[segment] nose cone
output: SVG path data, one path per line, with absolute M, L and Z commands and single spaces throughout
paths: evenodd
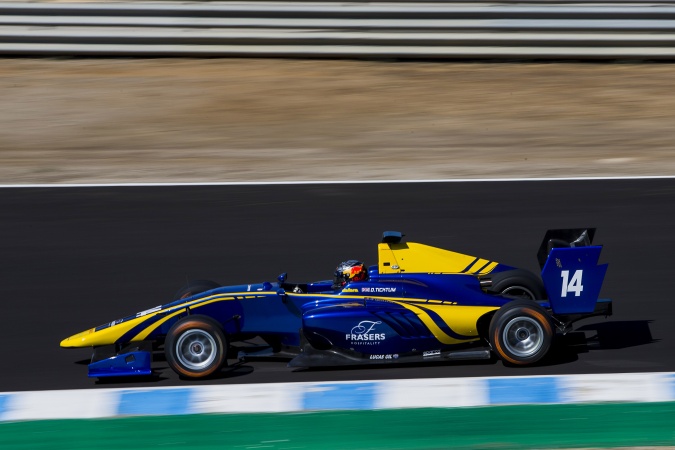
M 62 340 L 60 346 L 64 348 L 70 348 L 85 347 L 91 345 L 87 343 L 87 337 L 95 331 L 93 328 L 88 330 L 81 332 L 69 337 Z

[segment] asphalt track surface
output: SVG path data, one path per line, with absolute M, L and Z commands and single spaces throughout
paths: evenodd
M 0 375 L 0 391 L 151 386 L 485 376 L 512 376 L 554 374 L 675 371 L 675 303 L 671 280 L 673 275 L 675 179 L 648 180 L 562 181 L 181 187 L 36 188 L 0 189 L 0 304 L 2 308 Z M 83 330 L 168 301 L 187 279 L 212 279 L 225 285 L 272 280 L 281 272 L 289 272 L 289 281 L 310 281 L 330 278 L 337 263 L 353 257 L 376 263 L 376 246 L 383 230 L 402 230 L 408 239 L 537 270 L 536 253 L 546 228 L 597 227 L 596 243 L 604 245 L 601 261 L 610 264 L 601 296 L 613 298 L 615 314 L 610 318 L 592 318 L 579 323 L 576 331 L 559 343 L 554 356 L 534 367 L 510 368 L 497 361 L 432 365 L 310 370 L 288 369 L 283 361 L 257 361 L 239 364 L 233 359 L 217 378 L 197 382 L 178 379 L 159 355 L 153 366 L 157 375 L 149 379 L 103 383 L 86 377 L 89 349 L 60 349 L 59 340 Z

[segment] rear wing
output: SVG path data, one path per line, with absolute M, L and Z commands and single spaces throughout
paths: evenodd
M 607 264 L 598 265 L 599 257 L 603 246 L 595 246 L 591 245 L 596 229 L 583 229 L 549 230 L 546 234 L 538 253 L 538 257 L 542 270 L 542 279 L 548 295 L 552 310 L 556 314 L 580 314 L 591 313 L 595 310 L 597 301 L 607 268 Z
M 594 228 L 582 228 L 578 229 L 555 229 L 547 231 L 537 253 L 537 258 L 541 269 L 543 269 L 550 251 L 554 248 L 572 248 L 588 246 L 592 244 L 596 229 Z

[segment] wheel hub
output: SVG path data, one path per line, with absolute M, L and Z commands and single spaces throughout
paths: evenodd
M 519 328 L 515 333 L 518 339 L 518 340 L 523 341 L 527 340 L 530 336 L 530 331 L 525 328 Z
M 201 344 L 199 343 L 194 343 L 191 347 L 191 352 L 195 355 L 199 355 L 203 352 L 203 348 Z
M 205 330 L 197 329 L 190 329 L 181 334 L 177 340 L 174 347 L 176 356 L 181 365 L 191 370 L 202 370 L 209 366 L 216 360 L 218 352 L 218 347 L 214 337 Z
M 525 316 L 519 316 L 510 320 L 504 328 L 502 337 L 505 346 L 508 351 L 517 357 L 526 358 L 534 356 L 542 347 L 544 343 L 545 335 L 541 326 L 535 319 Z

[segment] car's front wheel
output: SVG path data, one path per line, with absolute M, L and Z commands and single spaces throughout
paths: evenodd
M 197 294 L 220 287 L 220 284 L 210 280 L 196 280 L 189 282 L 174 294 L 173 299 L 174 300 L 184 299 Z
M 171 368 L 181 376 L 189 378 L 204 378 L 213 374 L 226 364 L 227 340 L 220 326 L 210 318 L 203 316 L 189 316 L 180 320 L 172 326 L 167 335 L 165 343 L 165 352 L 167 361 Z
M 516 365 L 525 365 L 537 362 L 547 354 L 550 348 L 554 334 L 553 326 L 545 310 L 536 303 L 528 300 L 515 300 L 501 307 L 493 317 L 490 324 L 489 333 L 490 339 L 493 349 L 504 362 Z

